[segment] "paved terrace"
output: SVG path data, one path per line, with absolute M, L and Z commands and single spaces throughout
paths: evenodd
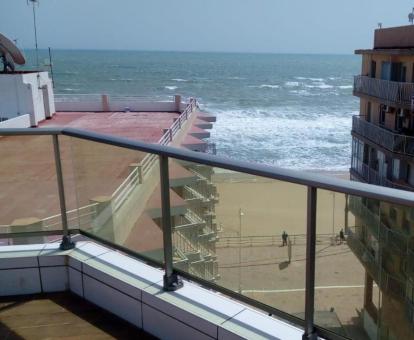
M 174 119 L 179 117 L 179 112 L 57 112 L 52 119 L 43 121 L 38 127 L 68 127 L 81 129 L 133 139 L 151 143 L 158 143 L 164 132 L 163 130 L 170 128 L 174 121 Z

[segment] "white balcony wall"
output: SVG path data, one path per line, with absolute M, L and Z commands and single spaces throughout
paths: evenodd
M 35 126 L 47 117 L 53 115 L 55 111 L 53 91 L 52 84 L 47 72 L 32 72 L 28 73 L 0 74 L 0 117 L 9 119 L 25 115 L 30 115 L 30 125 Z

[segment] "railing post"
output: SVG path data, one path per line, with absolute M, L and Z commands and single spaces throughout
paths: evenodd
M 159 155 L 160 166 L 161 188 L 162 219 L 163 240 L 164 250 L 165 271 L 164 278 L 164 290 L 169 291 L 175 291 L 183 286 L 183 282 L 173 270 L 173 252 L 172 233 L 169 189 L 170 191 L 169 180 L 169 176 L 168 157 L 163 155 Z
M 306 279 L 305 302 L 305 331 L 302 338 L 304 340 L 316 340 L 317 338 L 314 327 L 314 304 L 315 282 L 315 260 L 316 238 L 316 228 L 317 188 L 309 186 L 307 194 L 307 224 L 306 247 Z
M 71 239 L 68 228 L 67 213 L 66 207 L 64 187 L 62 171 L 61 159 L 58 135 L 52 135 L 53 141 L 54 153 L 56 172 L 58 189 L 61 214 L 63 234 L 62 239 L 60 246 L 61 250 L 66 250 L 74 248 L 75 244 Z

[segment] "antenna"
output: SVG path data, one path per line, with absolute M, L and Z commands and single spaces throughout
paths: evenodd
M 38 47 L 37 31 L 36 12 L 35 7 L 36 4 L 39 5 L 39 0 L 27 0 L 27 4 L 32 3 L 33 13 L 33 23 L 34 27 L 35 45 L 36 63 L 37 70 L 39 68 L 39 64 Z
M 408 18 L 411 25 L 413 25 L 414 21 L 414 8 L 413 8 L 411 13 L 409 13 Z

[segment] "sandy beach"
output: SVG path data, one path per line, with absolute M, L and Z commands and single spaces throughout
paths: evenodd
M 260 235 L 280 235 L 285 231 L 290 235 L 302 235 L 306 233 L 306 219 L 307 187 L 295 184 L 237 173 L 221 172 L 213 175 L 213 181 L 217 188 L 219 195 L 219 202 L 216 206 L 217 223 L 223 229 L 223 236 L 239 235 L 241 229 L 241 236 Z M 344 228 L 345 212 L 345 195 L 324 190 L 318 190 L 317 213 L 317 234 L 338 234 L 341 228 Z M 349 172 L 325 172 L 320 174 L 333 176 L 343 179 L 349 179 Z M 348 218 L 352 218 L 351 213 Z

